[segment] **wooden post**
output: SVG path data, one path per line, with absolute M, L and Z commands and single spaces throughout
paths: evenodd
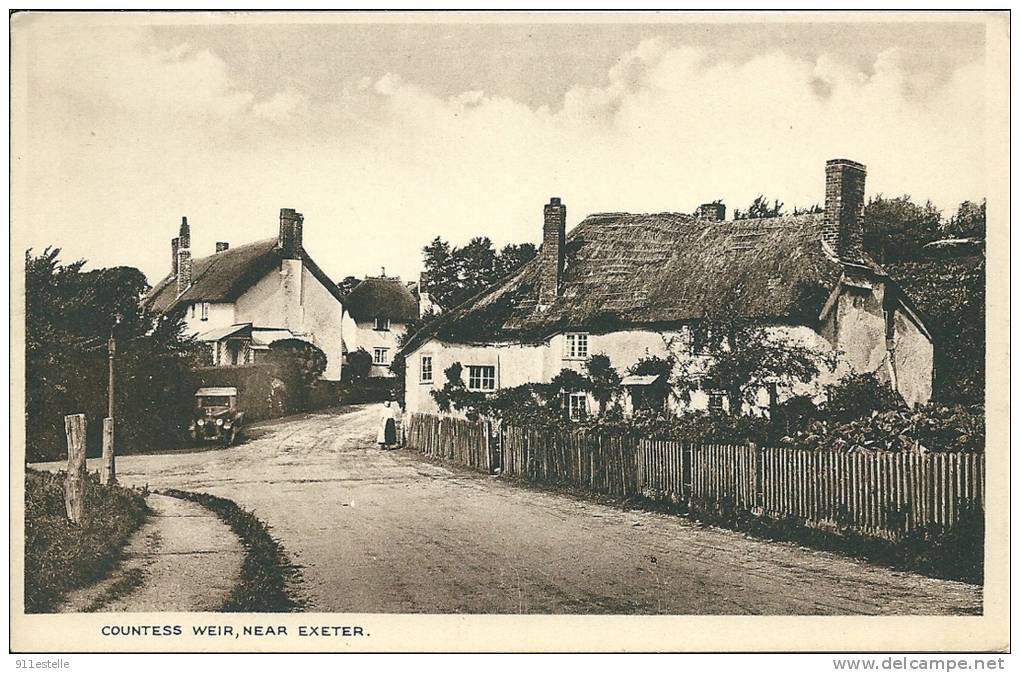
M 68 459 L 67 472 L 65 480 L 65 506 L 67 516 L 72 523 L 80 525 L 84 516 L 84 497 L 86 473 L 86 419 L 84 414 L 65 415 L 65 430 L 67 438 L 68 452 Z
M 116 475 L 114 449 L 114 418 L 108 417 L 103 420 L 102 457 L 102 466 L 100 474 L 100 483 L 108 485 L 112 485 L 116 483 Z

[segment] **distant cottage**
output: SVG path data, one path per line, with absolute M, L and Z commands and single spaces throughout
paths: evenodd
M 444 370 L 456 361 L 462 364 L 467 388 L 484 392 L 536 382 L 548 382 L 564 368 L 580 369 L 591 354 L 604 353 L 621 373 L 647 355 L 667 356 L 667 342 L 680 344 L 687 358 L 697 359 L 696 327 L 707 307 L 718 306 L 724 296 L 737 298 L 731 309 L 769 325 L 771 332 L 837 355 L 837 372 L 806 385 L 778 392 L 783 399 L 795 394 L 819 395 L 823 384 L 851 371 L 876 373 L 912 405 L 928 401 L 932 394 L 933 354 L 931 335 L 908 297 L 864 251 L 861 240 L 866 167 L 853 161 L 839 159 L 826 162 L 825 212 L 771 218 L 727 221 L 722 203 L 704 204 L 694 215 L 606 213 L 589 216 L 566 236 L 566 207 L 557 197 L 544 207 L 543 243 L 539 255 L 499 286 L 444 314 L 405 345 L 407 411 L 437 412 L 431 392 L 445 384 Z M 668 409 L 675 413 L 724 405 L 723 396 L 709 386 L 692 394 L 689 406 L 671 398 Z M 624 378 L 626 412 L 644 404 L 655 376 L 631 376 Z M 580 394 L 570 400 L 571 414 L 585 414 L 593 401 Z M 777 391 L 763 392 L 749 413 L 764 413 Z
M 407 326 L 419 318 L 419 298 L 415 296 L 414 284 L 404 284 L 399 277 L 367 277 L 357 284 L 344 299 L 344 322 L 343 329 L 345 345 L 348 353 L 362 348 L 372 356 L 372 366 L 369 377 L 391 377 L 390 363 L 399 349 L 399 339 L 407 330 Z
M 282 339 L 296 339 L 306 341 L 321 349 L 328 359 L 323 379 L 339 381 L 342 367 L 342 322 L 343 308 L 338 288 L 303 249 L 303 215 L 287 207 L 280 211 L 279 234 L 275 237 L 232 248 L 225 242 L 217 242 L 215 254 L 195 259 L 191 257 L 191 232 L 186 218 L 182 218 L 178 237 L 171 239 L 172 263 L 171 273 L 154 286 L 145 301 L 150 308 L 162 313 L 181 311 L 189 333 L 209 346 L 213 365 L 237 365 L 255 363 L 271 344 Z

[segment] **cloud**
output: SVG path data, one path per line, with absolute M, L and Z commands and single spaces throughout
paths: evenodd
M 237 89 L 232 83 L 226 64 L 220 57 L 207 50 L 193 48 L 185 42 L 170 49 L 159 49 L 151 44 L 148 31 L 135 28 L 94 26 L 86 30 L 58 30 L 47 34 L 33 67 L 41 85 L 78 98 L 86 98 L 95 104 L 134 114 L 153 114 L 158 118 L 203 116 L 226 117 L 247 109 L 252 99 L 251 93 Z
M 306 96 L 292 90 L 286 90 L 274 94 L 269 100 L 255 104 L 252 109 L 253 113 L 257 116 L 272 121 L 280 123 L 292 120 L 296 113 L 305 110 L 309 104 Z
M 374 273 L 382 266 L 410 277 L 418 272 L 421 246 L 438 234 L 458 244 L 485 233 L 499 243 L 540 239 L 542 204 L 552 195 L 564 197 L 570 225 L 598 211 L 690 211 L 701 202 L 722 197 L 731 208 L 744 207 L 759 193 L 799 206 L 822 202 L 824 160 L 839 156 L 868 164 L 868 193 L 908 193 L 951 210 L 960 200 L 984 197 L 982 122 L 984 111 L 984 72 L 981 62 L 960 66 L 948 77 L 931 77 L 895 49 L 878 52 L 866 71 L 827 53 L 811 60 L 775 50 L 737 61 L 721 50 L 647 39 L 621 55 L 598 84 L 569 86 L 556 105 L 534 107 L 476 86 L 455 95 L 441 95 L 398 73 L 350 72 L 333 93 L 303 91 L 299 76 L 258 96 L 234 79 L 227 59 L 184 43 L 160 50 L 144 32 L 112 30 L 59 34 L 42 46 L 48 55 L 34 64 L 32 97 L 38 104 L 24 170 L 32 183 L 26 205 L 46 223 L 34 244 L 81 242 L 78 254 L 99 263 L 133 263 L 154 277 L 166 271 L 165 245 L 181 213 L 194 223 L 196 246 L 223 239 L 238 243 L 272 233 L 277 209 L 294 206 L 305 213 L 309 249 L 334 277 Z M 76 235 L 84 221 L 125 243 L 114 247 Z

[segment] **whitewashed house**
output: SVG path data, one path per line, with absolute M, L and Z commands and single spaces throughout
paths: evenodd
M 698 372 L 697 326 L 710 306 L 736 294 L 739 315 L 762 320 L 773 336 L 795 340 L 835 356 L 838 367 L 808 384 L 762 392 L 746 411 L 763 414 L 770 404 L 796 394 L 819 395 L 824 384 L 851 371 L 876 373 L 914 406 L 932 397 L 933 355 L 931 336 L 910 300 L 862 248 L 865 166 L 843 159 L 826 162 L 825 212 L 773 218 L 727 221 L 723 204 L 704 204 L 695 215 L 607 213 L 591 215 L 566 235 L 566 207 L 555 197 L 544 209 L 543 243 L 539 255 L 501 285 L 446 313 L 406 344 L 406 411 L 437 412 L 431 392 L 445 385 L 444 370 L 456 361 L 463 366 L 463 379 L 470 390 L 488 392 L 534 382 L 548 382 L 565 367 L 580 370 L 591 354 L 605 354 L 622 375 L 642 357 L 675 355 Z M 625 376 L 624 410 L 649 404 L 648 387 L 663 383 L 652 376 Z M 723 394 L 708 387 L 694 392 L 688 405 L 669 395 L 669 407 L 674 413 L 725 405 Z M 571 399 L 571 414 L 592 412 L 593 402 L 582 394 Z
M 154 286 L 145 300 L 147 306 L 161 313 L 178 311 L 183 314 L 188 333 L 209 346 L 212 365 L 238 365 L 256 363 L 276 340 L 297 339 L 316 345 L 327 356 L 327 365 L 322 377 L 327 380 L 340 380 L 342 364 L 342 324 L 343 308 L 338 288 L 303 249 L 303 216 L 292 208 L 280 210 L 279 231 L 277 236 L 232 248 L 226 242 L 217 242 L 215 254 L 192 259 L 190 228 L 186 217 L 182 219 L 178 237 L 172 239 L 172 266 L 170 274 Z
M 409 325 L 419 318 L 419 303 L 410 286 L 402 282 L 400 278 L 382 275 L 378 277 L 367 277 L 357 284 L 344 299 L 344 320 L 343 329 L 345 345 L 348 354 L 362 348 L 372 356 L 372 365 L 369 377 L 393 377 L 390 366 L 394 357 L 400 349 L 399 340 L 406 332 Z

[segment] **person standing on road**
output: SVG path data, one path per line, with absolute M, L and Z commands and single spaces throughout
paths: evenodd
M 396 406 L 393 402 L 387 401 L 380 417 L 380 424 L 377 441 L 381 448 L 391 448 L 396 442 L 396 422 L 395 420 Z

